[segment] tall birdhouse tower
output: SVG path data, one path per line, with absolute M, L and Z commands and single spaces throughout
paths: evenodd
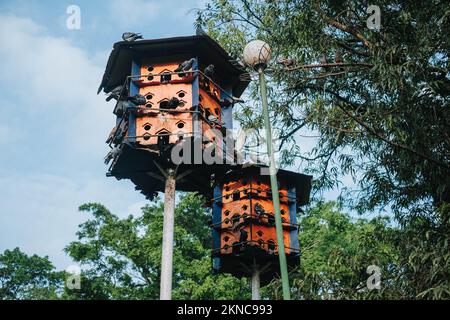
M 150 198 L 158 191 L 164 191 L 164 182 L 160 170 L 175 166 L 171 157 L 173 146 L 191 146 L 190 158 L 183 157 L 186 161 L 178 165 L 178 170 L 185 176 L 177 181 L 177 189 L 184 191 L 198 191 L 208 195 L 211 174 L 225 169 L 224 165 L 205 165 L 201 150 L 212 149 L 213 156 L 224 157 L 224 137 L 227 129 L 232 129 L 232 113 L 233 99 L 240 96 L 247 86 L 249 82 L 240 80 L 240 75 L 244 72 L 219 45 L 207 36 L 193 36 L 130 42 L 123 41 L 116 43 L 110 56 L 99 90 L 115 95 L 118 100 L 114 109 L 117 120 L 108 140 L 113 149 L 107 160 L 112 160 L 108 175 L 121 179 L 130 179 L 143 194 Z
M 130 179 L 138 190 L 151 200 L 157 192 L 165 192 L 161 264 L 161 276 L 160 299 L 171 299 L 175 190 L 194 191 L 212 198 L 213 267 L 215 271 L 230 273 L 238 277 L 252 276 L 252 287 L 259 287 L 259 279 L 264 283 L 269 282 L 281 269 L 285 270 L 284 255 L 278 253 L 278 246 L 283 247 L 290 266 L 299 264 L 299 254 L 297 213 L 300 207 L 308 202 L 312 177 L 279 169 L 276 177 L 261 174 L 261 166 L 249 166 L 234 162 L 240 158 L 229 130 L 233 128 L 232 109 L 249 83 L 247 71 L 226 53 L 214 40 L 205 35 L 135 41 L 143 37 L 133 33 L 124 33 L 122 42 L 114 43 L 99 90 L 108 94 L 107 101 L 113 100 L 116 119 L 107 141 L 111 149 L 104 160 L 109 166 L 107 175 L 122 179 Z

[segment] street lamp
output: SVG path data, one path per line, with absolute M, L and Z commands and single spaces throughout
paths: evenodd
M 243 52 L 243 57 L 246 64 L 253 68 L 258 72 L 262 103 L 264 120 L 266 131 L 267 150 L 269 159 L 269 167 L 272 195 L 275 212 L 276 231 L 278 244 L 278 251 L 284 300 L 290 300 L 290 291 L 284 242 L 282 224 L 278 186 L 272 139 L 272 131 L 270 121 L 268 108 L 266 82 L 264 72 L 271 55 L 271 50 L 269 45 L 263 41 L 259 40 L 253 40 L 246 45 Z

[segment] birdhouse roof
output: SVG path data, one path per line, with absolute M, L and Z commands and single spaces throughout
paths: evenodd
M 216 74 L 222 76 L 221 80 L 231 86 L 233 95 L 237 97 L 241 95 L 248 85 L 250 81 L 243 81 L 238 78 L 245 71 L 232 63 L 232 59 L 224 49 L 219 44 L 209 37 L 205 35 L 190 36 L 145 40 L 131 42 L 121 41 L 114 44 L 113 49 L 109 57 L 102 81 L 98 90 L 99 93 L 102 89 L 108 94 L 113 88 L 124 83 L 126 77 L 130 75 L 132 60 L 139 58 L 155 58 L 173 55 L 178 55 L 186 59 L 197 56 L 202 64 L 214 64 Z

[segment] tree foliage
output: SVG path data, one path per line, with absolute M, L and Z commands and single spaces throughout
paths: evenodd
M 107 210 L 104 206 L 94 203 L 81 206 L 80 210 L 91 214 L 92 218 L 81 225 L 77 234 L 78 240 L 67 246 L 65 250 L 73 259 L 87 269 L 85 276 L 88 283 L 87 291 L 72 290 L 69 294 L 70 298 L 91 299 L 158 299 L 162 237 L 163 203 L 159 201 L 143 208 L 140 216 L 121 219 Z M 247 290 L 245 283 L 229 276 L 211 274 L 210 245 L 211 247 L 210 231 L 207 223 L 208 211 L 202 207 L 203 199 L 193 194 L 188 194 L 181 197 L 175 211 L 174 265 L 173 294 L 174 299 L 228 299 L 244 297 Z
M 57 298 L 57 288 L 61 286 L 62 274 L 54 271 L 54 267 L 47 257 L 40 257 L 36 255 L 29 256 L 22 252 L 18 247 L 12 250 L 5 250 L 0 256 L 0 300 L 19 299 L 27 299 L 31 300 L 38 299 L 53 299 Z
M 363 214 L 389 207 L 396 218 L 353 219 L 336 203 L 319 201 L 310 207 L 300 221 L 301 266 L 291 273 L 292 293 L 298 299 L 450 299 L 450 117 L 449 108 L 450 90 L 449 51 L 450 7 L 446 1 L 379 0 L 377 4 L 381 10 L 381 29 L 374 30 L 367 27 L 368 7 L 363 1 L 309 0 L 212 0 L 199 10 L 197 22 L 239 61 L 246 42 L 258 38 L 269 43 L 274 57 L 266 70 L 269 82 L 269 98 L 272 124 L 280 133 L 280 148 L 284 166 L 301 165 L 315 176 L 315 191 L 341 186 L 339 178 L 350 175 L 358 185 L 357 189 L 342 188 L 341 202 Z M 160 201 L 142 208 L 142 215 L 121 219 L 102 205 L 94 203 L 82 205 L 79 209 L 92 217 L 81 225 L 77 234 L 78 239 L 64 249 L 83 268 L 81 290 L 69 290 L 63 286 L 64 273 L 56 272 L 48 259 L 24 254 L 19 249 L 7 250 L 0 256 L 0 299 L 155 299 L 159 298 L 159 286 L 163 207 Z M 200 197 L 189 193 L 179 199 L 176 211 L 173 296 L 177 299 L 249 299 L 249 280 L 211 274 L 209 215 Z M 244 128 L 262 128 L 262 116 L 253 105 L 258 104 L 258 88 L 253 82 L 250 86 L 251 104 L 239 106 L 236 117 Z M 381 289 L 369 290 L 367 268 L 371 264 L 381 269 Z M 316 144 L 310 153 L 304 150 L 301 133 L 306 129 L 317 134 Z M 280 298 L 280 281 L 275 280 L 262 291 L 265 298 Z
M 395 226 L 386 218 L 378 217 L 369 220 L 353 218 L 334 202 L 319 202 L 304 212 L 300 220 L 299 241 L 302 253 L 300 266 L 289 275 L 294 299 L 413 299 L 420 298 L 441 299 L 449 297 L 449 251 L 447 245 L 440 243 L 442 230 L 437 226 L 427 226 L 426 242 L 418 233 L 419 228 L 412 225 L 406 229 Z M 82 300 L 131 299 L 158 299 L 162 229 L 162 202 L 158 201 L 142 208 L 142 215 L 119 218 L 100 204 L 93 203 L 80 206 L 81 213 L 89 215 L 89 219 L 78 227 L 77 239 L 64 249 L 82 268 L 80 289 L 68 289 L 65 285 L 66 273 L 56 271 L 47 257 L 28 256 L 18 249 L 6 250 L 0 257 L 0 299 L 78 299 Z M 204 200 L 193 193 L 180 197 L 176 211 L 173 299 L 250 299 L 250 287 L 248 279 L 237 279 L 229 275 L 216 275 L 211 273 L 210 231 L 208 226 L 209 212 L 202 205 Z M 366 272 L 369 265 L 379 266 L 381 274 L 381 289 L 369 290 L 366 284 L 370 275 Z M 281 298 L 281 283 L 275 280 L 262 291 L 263 298 L 276 299 Z M 410 256 L 405 257 L 405 244 L 416 249 Z M 418 249 L 427 254 L 417 254 Z
M 273 123 L 281 133 L 281 147 L 288 151 L 283 153 L 285 165 L 302 162 L 315 174 L 318 187 L 338 186 L 339 176 L 351 175 L 359 181 L 359 187 L 349 199 L 358 199 L 353 205 L 362 212 L 391 204 L 397 215 L 435 215 L 439 206 L 450 201 L 450 121 L 449 106 L 450 92 L 449 51 L 450 43 L 446 32 L 450 26 L 450 8 L 446 1 L 396 1 L 388 0 L 376 2 L 381 10 L 381 30 L 370 30 L 366 24 L 370 14 L 366 12 L 368 5 L 359 1 L 301 1 L 213 0 L 198 12 L 198 22 L 239 60 L 245 44 L 250 40 L 258 38 L 270 44 L 274 58 L 267 70 L 271 84 L 270 97 Z M 305 154 L 298 132 L 307 127 L 320 135 L 312 154 Z M 261 116 L 252 105 L 243 106 L 238 118 L 245 126 L 261 126 Z M 292 59 L 293 64 L 287 67 L 277 62 L 287 59 Z M 258 98 L 257 87 L 253 86 L 253 97 Z M 322 56 L 330 66 L 320 65 Z M 333 65 L 338 58 L 344 65 Z
M 402 279 L 407 279 L 408 297 L 447 297 L 450 287 L 448 274 L 450 213 L 450 113 L 449 109 L 450 89 L 449 48 L 450 7 L 446 1 L 383 0 L 376 2 L 381 11 L 381 29 L 374 30 L 367 27 L 367 21 L 374 12 L 367 12 L 368 4 L 362 1 L 308 0 L 265 0 L 213 0 L 198 12 L 198 22 L 239 61 L 246 42 L 258 38 L 270 44 L 274 58 L 266 70 L 270 84 L 269 97 L 272 123 L 280 133 L 280 145 L 284 165 L 303 165 L 315 176 L 315 191 L 339 186 L 342 190 L 341 201 L 361 213 L 390 208 L 403 232 L 399 234 Z M 261 115 L 253 105 L 259 95 L 257 86 L 251 85 L 251 104 L 242 107 L 237 117 L 245 127 L 262 127 Z M 299 135 L 305 128 L 319 135 L 312 152 L 306 152 L 301 143 L 305 139 Z M 357 184 L 357 189 L 341 188 L 340 178 L 349 174 Z

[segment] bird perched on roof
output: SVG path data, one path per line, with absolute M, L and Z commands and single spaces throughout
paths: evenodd
M 213 77 L 214 73 L 214 66 L 215 65 L 211 64 L 209 65 L 205 68 L 203 72 L 206 77 L 211 78 Z
M 132 103 L 137 106 L 141 105 L 145 105 L 147 102 L 146 98 L 142 95 L 141 94 L 137 94 L 129 97 L 126 99 Z
M 118 148 L 120 147 L 116 147 L 108 152 L 108 153 L 104 159 L 105 164 L 108 164 L 111 160 L 116 158 L 119 154 L 120 156 L 121 150 Z
M 239 242 L 242 243 L 246 242 L 248 238 L 248 232 L 243 229 L 240 230 L 240 235 Z
M 196 35 L 199 36 L 207 36 L 209 35 L 205 32 L 201 26 L 202 25 L 197 25 L 196 30 Z
M 182 101 L 180 100 L 176 97 L 172 97 L 167 104 L 167 109 L 175 109 L 182 104 Z
M 191 59 L 185 61 L 180 64 L 179 65 L 174 71 L 175 72 L 189 71 L 193 66 L 193 65 L 195 62 L 195 58 L 191 58 Z
M 122 93 L 123 86 L 121 85 L 119 85 L 109 92 L 107 97 L 106 100 L 108 102 L 112 99 L 119 100 L 123 95 L 123 91 Z
M 295 60 L 291 58 L 279 58 L 277 62 L 282 65 L 286 68 L 290 68 L 290 67 L 294 66 L 295 62 Z
M 143 37 L 140 33 L 126 32 L 124 34 L 123 32 L 122 39 L 125 41 L 129 42 L 133 42 L 139 39 L 143 39 Z

